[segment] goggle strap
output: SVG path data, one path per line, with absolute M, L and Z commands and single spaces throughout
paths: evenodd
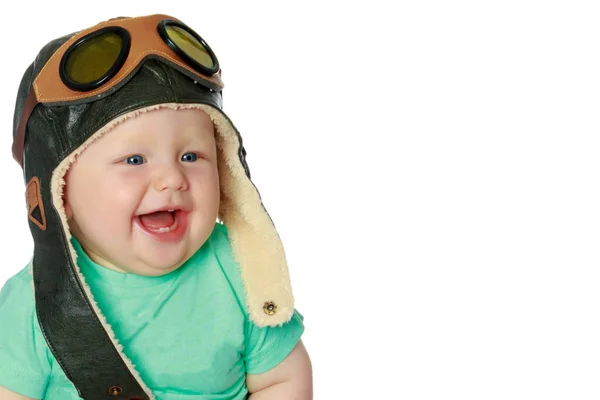
M 25 102 L 15 137 L 13 139 L 12 149 L 13 157 L 23 169 L 23 158 L 26 129 L 27 122 L 35 107 L 39 104 L 34 88 L 32 87 Z

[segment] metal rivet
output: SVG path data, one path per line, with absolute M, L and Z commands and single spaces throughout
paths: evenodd
M 264 312 L 269 315 L 273 315 L 276 313 L 277 309 L 277 307 L 275 303 L 271 302 L 265 302 L 264 306 L 263 307 Z
M 117 386 L 114 386 L 109 389 L 109 393 L 114 396 L 115 396 L 119 395 L 122 391 L 121 387 Z

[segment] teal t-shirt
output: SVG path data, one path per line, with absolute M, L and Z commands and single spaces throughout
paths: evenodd
M 237 263 L 234 261 L 225 225 L 217 224 L 210 237 L 198 252 L 177 270 L 161 277 L 147 277 L 113 271 L 96 264 L 83 252 L 78 242 L 72 239 L 78 254 L 78 264 L 95 299 L 123 348 L 123 352 L 134 364 L 142 379 L 158 400 L 172 400 L 245 399 L 247 395 L 246 374 L 258 374 L 268 371 L 285 359 L 299 341 L 304 330 L 303 316 L 296 311 L 290 321 L 282 326 L 260 328 L 250 321 L 245 306 L 244 289 Z M 0 385 L 25 396 L 38 399 L 59 400 L 80 399 L 74 386 L 67 378 L 49 350 L 42 334 L 36 317 L 31 275 L 27 266 L 7 281 L 0 292 Z

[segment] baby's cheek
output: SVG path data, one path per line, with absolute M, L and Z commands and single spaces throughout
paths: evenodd
M 139 180 L 137 180 L 134 174 L 121 173 L 117 174 L 112 173 L 107 175 L 101 180 L 94 183 L 87 195 L 89 204 L 94 204 L 97 212 L 105 217 L 112 216 L 117 219 L 121 215 L 129 215 L 137 205 L 141 196 L 143 196 L 144 191 Z
M 218 173 L 205 169 L 199 171 L 190 178 L 191 180 L 190 185 L 195 192 L 205 201 L 218 201 L 220 192 Z
M 106 175 L 109 176 L 111 181 L 115 182 L 130 183 L 144 178 L 146 174 L 144 167 L 136 167 L 130 166 L 128 167 L 121 167 L 114 170 L 110 172 L 111 173 Z
M 107 175 L 107 178 L 104 183 L 106 185 L 106 189 L 117 192 L 134 193 L 146 190 L 146 179 L 145 174 L 136 171 L 136 168 L 128 168 L 121 171 Z
M 207 163 L 202 165 L 195 169 L 191 172 L 190 177 L 198 182 L 203 182 L 201 183 L 209 184 L 218 185 L 219 177 L 218 173 L 218 169 L 214 166 Z

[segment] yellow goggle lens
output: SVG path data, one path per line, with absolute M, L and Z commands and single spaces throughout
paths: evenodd
M 66 61 L 65 71 L 69 79 L 75 82 L 84 84 L 94 82 L 103 77 L 115 63 L 121 51 L 123 45 L 123 41 L 120 35 L 113 32 L 107 32 L 86 41 L 74 49 L 69 55 Z
M 167 25 L 165 29 L 170 39 L 184 52 L 190 57 L 200 64 L 208 68 L 214 68 L 214 61 L 202 43 L 185 30 L 177 26 Z

